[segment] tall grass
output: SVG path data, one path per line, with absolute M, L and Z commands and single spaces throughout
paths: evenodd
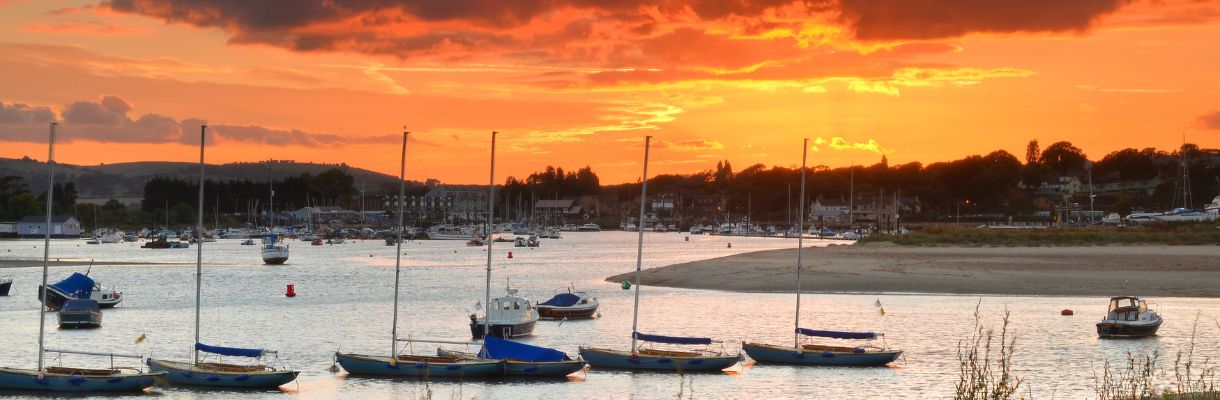
M 1010 312 L 1005 310 L 997 341 L 993 342 L 997 337 L 994 329 L 983 325 L 979 309 L 980 302 L 974 312 L 974 325 L 971 336 L 958 342 L 957 352 L 959 363 L 959 380 L 957 384 L 954 398 L 964 400 L 1005 400 L 1013 398 L 1021 387 L 1022 379 L 1012 373 L 1012 357 L 1016 348 L 1016 336 L 1009 333 Z
M 1112 369 L 1109 363 L 1105 364 L 1102 376 L 1096 379 L 1095 389 L 1098 400 L 1220 400 L 1220 393 L 1216 387 L 1216 369 L 1210 365 L 1210 357 L 1205 357 L 1197 364 L 1195 354 L 1195 342 L 1198 325 L 1198 316 L 1196 316 L 1189 343 L 1186 349 L 1177 352 L 1171 372 L 1167 372 L 1159 363 L 1159 353 L 1155 351 L 1149 355 L 1137 356 L 1128 352 L 1125 365 Z
M 1123 228 L 1098 227 L 1084 228 L 1012 229 L 985 229 L 946 225 L 930 226 L 901 235 L 873 234 L 859 242 L 888 242 L 902 245 L 923 246 L 1079 246 L 1121 244 L 1207 245 L 1220 245 L 1220 232 L 1215 223 L 1157 223 L 1144 226 Z

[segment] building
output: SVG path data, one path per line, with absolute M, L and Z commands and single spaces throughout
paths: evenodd
M 1130 193 L 1143 193 L 1149 196 L 1153 195 L 1158 187 L 1164 182 L 1161 178 L 1152 178 L 1154 179 L 1131 181 L 1115 182 L 1100 184 L 1102 183 L 1094 184 L 1092 190 L 1094 194 L 1100 195 L 1107 194 Z
M 17 229 L 19 224 L 15 222 L 0 222 L 0 237 L 17 237 L 18 233 Z
M 50 228 L 51 236 L 59 238 L 80 238 L 81 230 L 80 222 L 71 216 L 54 216 Z M 44 235 L 47 231 L 45 216 L 27 216 L 18 222 L 17 230 L 20 237 L 27 238 L 40 237 Z
M 569 220 L 575 220 L 581 216 L 582 212 L 582 207 L 573 200 L 566 200 L 536 200 L 533 211 L 535 216 L 551 223 L 557 223 Z
M 810 206 L 808 215 L 813 223 L 818 224 L 834 224 L 847 223 L 850 209 L 848 202 L 841 200 L 829 200 L 818 197 Z
M 1082 183 L 1077 177 L 1071 176 L 1059 176 L 1046 181 L 1041 184 L 1035 193 L 1042 195 L 1064 195 L 1068 196 L 1088 190 L 1088 185 Z

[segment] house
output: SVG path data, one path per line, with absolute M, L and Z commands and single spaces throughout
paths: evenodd
M 61 238 L 80 238 L 81 230 L 80 222 L 75 218 L 71 216 L 56 216 L 51 219 L 50 233 L 52 237 Z M 47 231 L 45 216 L 28 216 L 18 221 L 17 232 L 19 237 L 28 238 L 39 237 L 45 235 Z
M 558 200 L 537 200 L 533 208 L 534 215 L 542 218 L 553 223 L 571 218 L 573 219 L 581 215 L 582 209 L 580 205 L 576 204 L 575 200 L 567 199 L 562 199 Z
M 848 216 L 850 209 L 848 202 L 841 200 L 830 200 L 824 199 L 819 196 L 809 207 L 809 216 L 814 223 L 819 224 L 836 224 L 848 222 Z
M 1046 181 L 1041 184 L 1035 193 L 1042 195 L 1066 195 L 1068 196 L 1088 190 L 1087 185 L 1083 184 L 1077 177 L 1071 176 L 1059 176 Z
M 18 233 L 17 228 L 19 223 L 13 222 L 0 222 L 0 237 L 17 237 Z

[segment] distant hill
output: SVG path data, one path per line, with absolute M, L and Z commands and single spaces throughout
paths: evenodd
M 137 197 L 142 195 L 144 183 L 155 176 L 172 177 L 191 181 L 198 175 L 198 165 L 193 163 L 148 161 L 84 166 L 65 164 L 56 164 L 56 182 L 74 182 L 81 198 L 114 197 Z M 239 180 L 266 181 L 270 177 L 277 180 L 306 173 L 318 174 L 331 169 L 338 169 L 353 176 L 358 189 L 363 185 L 369 193 L 396 192 L 397 177 L 341 164 L 300 163 L 289 161 L 264 161 L 221 164 L 208 164 L 206 170 L 208 180 Z M 47 165 L 43 162 L 30 159 L 0 158 L 0 176 L 14 175 L 24 178 L 31 192 L 38 194 L 45 190 Z

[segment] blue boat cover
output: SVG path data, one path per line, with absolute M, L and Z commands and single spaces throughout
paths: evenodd
M 530 345 L 509 340 L 489 336 L 484 338 L 484 345 L 478 354 L 478 357 L 492 359 L 508 359 L 524 361 L 543 362 L 555 362 L 567 360 L 567 355 L 560 351 L 548 348 Z
M 94 285 L 94 280 L 83 274 L 77 272 L 63 280 L 50 286 L 67 295 L 78 298 L 90 298 Z
M 97 301 L 89 299 L 74 299 L 65 301 L 61 309 L 61 312 L 92 312 L 101 311 Z
M 709 344 L 713 341 L 709 338 L 689 337 L 677 337 L 657 335 L 646 334 L 635 332 L 634 337 L 639 340 L 649 342 L 675 344 L 685 344 L 689 345 L 700 344 Z
M 196 343 L 195 348 L 197 351 L 228 356 L 248 357 L 255 358 L 260 357 L 264 354 L 264 349 L 253 349 L 233 348 L 207 345 L 200 343 Z
M 538 305 L 544 305 L 560 307 L 568 307 L 576 304 L 581 299 L 578 295 L 567 293 L 561 293 Z
M 879 335 L 873 332 L 850 332 L 834 331 L 814 330 L 803 328 L 797 328 L 796 332 L 806 336 L 823 337 L 841 339 L 874 339 Z

